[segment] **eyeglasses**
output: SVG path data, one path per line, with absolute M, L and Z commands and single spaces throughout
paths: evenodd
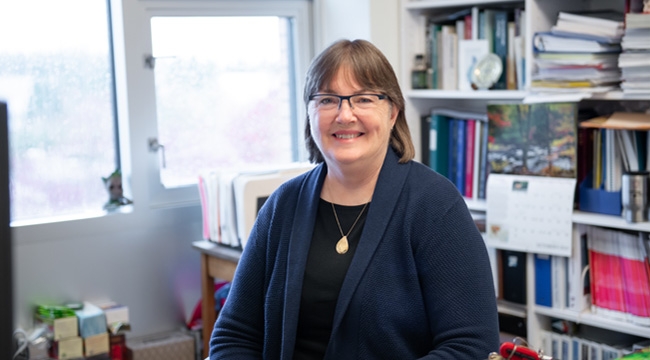
M 382 94 L 357 94 L 346 96 L 331 94 L 314 94 L 309 96 L 310 101 L 315 101 L 316 108 L 320 111 L 336 111 L 340 110 L 343 100 L 348 100 L 351 109 L 370 110 L 378 107 L 381 100 L 387 99 L 387 96 Z

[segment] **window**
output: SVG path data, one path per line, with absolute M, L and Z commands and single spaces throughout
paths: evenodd
M 213 169 L 280 164 L 302 161 L 306 158 L 302 138 L 304 110 L 301 98 L 303 79 L 310 56 L 309 1 L 221 1 L 201 2 L 198 9 L 193 9 L 191 3 L 181 2 L 157 3 L 155 9 L 149 11 L 151 31 L 152 55 L 148 62 L 154 73 L 156 128 L 155 142 L 163 146 L 159 150 L 159 171 L 151 181 L 152 188 L 157 188 L 162 192 L 187 187 L 196 195 L 196 183 L 200 172 Z
M 101 178 L 112 173 L 119 164 L 116 145 L 112 67 L 107 4 L 106 0 L 23 0 L 5 2 L 0 14 L 0 97 L 7 101 L 9 114 L 11 215 L 13 220 L 30 220 L 92 212 L 100 212 L 108 197 Z

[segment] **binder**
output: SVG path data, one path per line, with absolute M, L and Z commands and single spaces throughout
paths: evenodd
M 526 253 L 517 251 L 507 250 L 502 250 L 502 269 L 503 299 L 511 302 L 526 305 Z

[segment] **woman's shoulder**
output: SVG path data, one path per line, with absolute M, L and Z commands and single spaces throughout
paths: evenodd
M 455 187 L 451 181 L 446 177 L 435 171 L 428 166 L 418 161 L 412 160 L 407 163 L 409 166 L 409 180 L 425 187 L 429 186 L 439 189 L 450 189 Z

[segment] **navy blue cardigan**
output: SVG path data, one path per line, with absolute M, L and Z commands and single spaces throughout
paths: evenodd
M 390 148 L 380 173 L 359 244 L 341 289 L 334 317 L 332 332 L 325 359 L 452 359 L 483 360 L 499 346 L 496 300 L 487 250 L 458 190 L 445 178 L 417 161 L 399 165 L 397 155 Z M 295 340 L 304 270 L 326 168 L 322 163 L 314 169 L 283 184 L 267 201 L 260 212 L 236 271 L 231 290 L 215 325 L 210 342 L 210 359 L 292 359 Z

